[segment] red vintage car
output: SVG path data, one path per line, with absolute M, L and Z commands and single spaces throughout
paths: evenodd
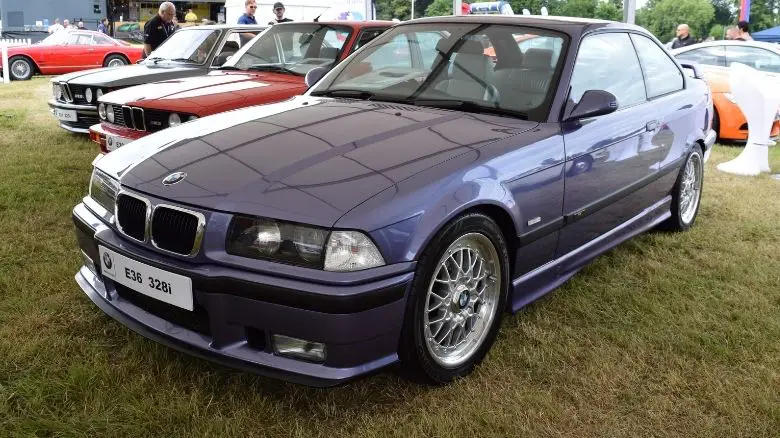
M 53 34 L 38 43 L 26 46 L 13 47 L 8 49 L 9 64 L 9 73 L 12 80 L 29 80 L 34 74 L 53 75 L 62 74 L 99 67 L 127 65 L 138 61 L 142 56 L 143 47 L 135 47 L 123 41 L 116 40 L 104 34 L 93 31 L 64 29 Z
M 105 94 L 99 100 L 98 112 L 102 122 L 90 127 L 90 138 L 100 145 L 102 152 L 108 152 L 146 135 L 197 118 L 234 109 L 280 101 L 303 93 L 307 88 L 304 80 L 307 72 L 318 67 L 330 68 L 395 24 L 389 21 L 334 21 L 330 22 L 296 22 L 276 24 L 247 44 L 219 69 L 204 76 L 163 81 L 131 87 Z

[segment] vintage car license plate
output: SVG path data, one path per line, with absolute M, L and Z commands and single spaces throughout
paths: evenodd
M 75 110 L 66 110 L 55 108 L 54 111 L 55 117 L 60 120 L 66 121 L 70 121 L 77 122 L 77 114 Z
M 129 143 L 133 140 L 124 137 L 107 134 L 106 137 L 106 146 L 107 150 L 112 151 Z
M 117 253 L 102 246 L 99 247 L 101 270 L 104 276 L 135 291 L 175 306 L 192 311 L 193 303 L 192 282 L 190 278 L 169 272 L 141 263 Z

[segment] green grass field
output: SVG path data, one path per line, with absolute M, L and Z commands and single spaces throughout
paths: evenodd
M 59 130 L 46 105 L 51 90 L 46 77 L 0 86 L 0 436 L 158 437 L 188 436 L 251 437 L 291 436 L 366 437 L 404 436 L 663 437 L 777 437 L 780 433 L 780 182 L 766 176 L 747 178 L 719 173 L 714 166 L 739 154 L 739 146 L 717 146 L 707 166 L 701 213 L 693 230 L 685 234 L 649 233 L 623 245 L 598 259 L 564 286 L 515 315 L 506 317 L 492 352 L 472 376 L 447 387 L 423 387 L 407 382 L 393 369 L 329 390 L 310 389 L 232 370 L 167 349 L 136 334 L 103 314 L 81 291 L 72 279 L 80 263 L 69 211 L 84 196 L 97 147 L 86 138 Z M 780 173 L 780 148 L 771 148 L 773 169 Z

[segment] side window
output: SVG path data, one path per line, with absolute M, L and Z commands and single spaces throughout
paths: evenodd
M 728 46 L 726 49 L 726 57 L 729 65 L 733 62 L 738 62 L 762 71 L 773 72 L 780 72 L 780 56 L 774 53 L 764 49 L 752 47 L 734 46 Z
M 94 35 L 93 37 L 95 46 L 96 45 L 113 45 L 113 43 L 106 37 L 99 35 Z
M 727 66 L 726 61 L 726 54 L 724 46 L 712 46 L 688 51 L 676 55 L 676 58 L 707 65 L 719 66 L 723 67 Z
M 67 41 L 67 45 L 76 45 L 78 44 L 79 36 L 78 34 L 70 34 L 68 37 Z
M 577 104 L 586 90 L 602 90 L 610 92 L 616 96 L 619 108 L 626 107 L 646 101 L 646 95 L 641 68 L 634 48 L 628 35 L 624 33 L 609 33 L 586 37 L 581 43 L 575 64 L 571 82 L 570 99 Z
M 386 29 L 382 28 L 377 28 L 373 29 L 364 29 L 361 33 L 353 47 L 352 52 L 358 49 L 374 39 L 378 36 L 382 34 Z
M 647 89 L 648 98 L 651 98 L 681 90 L 684 86 L 684 81 L 682 73 L 675 63 L 669 57 L 665 51 L 648 38 L 640 35 L 632 34 L 631 38 L 635 45 L 644 74 L 645 82 Z

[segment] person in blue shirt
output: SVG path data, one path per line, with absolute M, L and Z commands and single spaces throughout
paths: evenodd
M 255 17 L 255 13 L 257 8 L 256 0 L 245 0 L 245 8 L 246 12 L 238 18 L 238 24 L 257 24 Z

